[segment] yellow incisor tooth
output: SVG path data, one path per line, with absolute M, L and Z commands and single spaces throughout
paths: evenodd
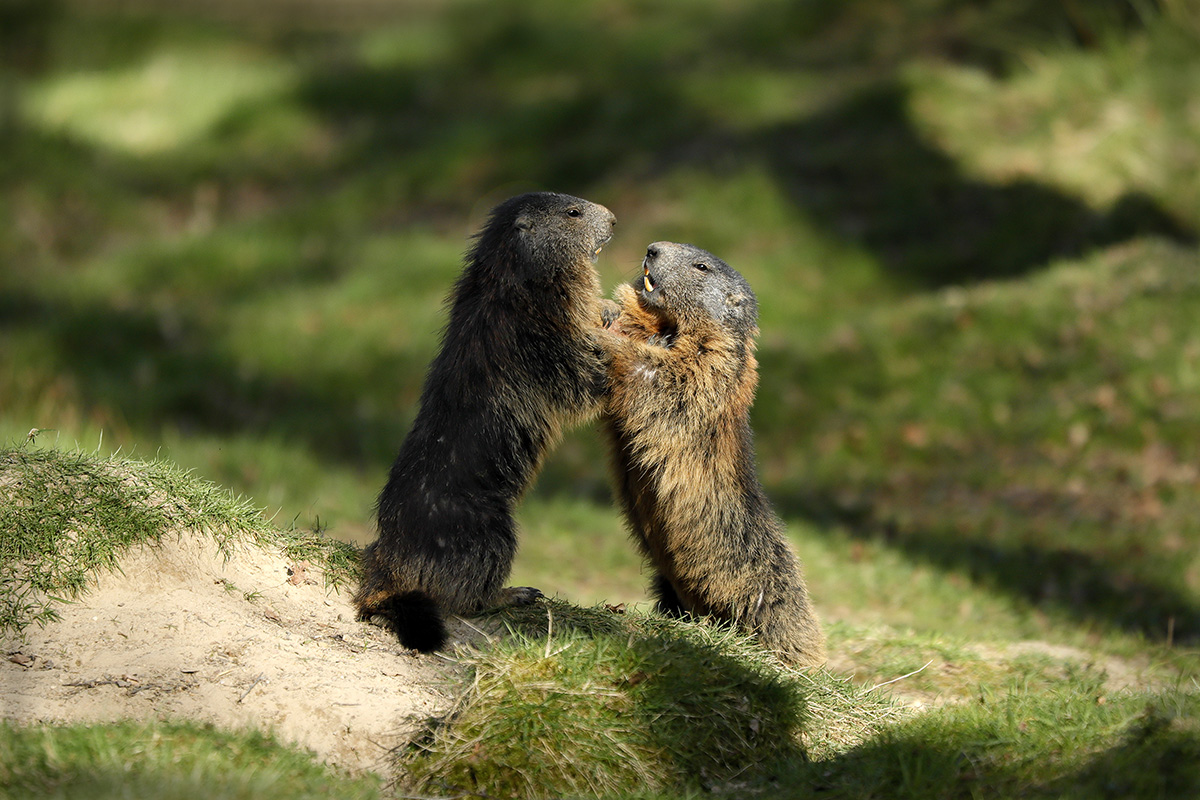
M 644 276 L 644 284 L 646 291 L 653 291 L 653 286 L 648 276 Z

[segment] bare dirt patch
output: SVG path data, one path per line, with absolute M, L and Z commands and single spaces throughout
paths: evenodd
M 136 547 L 121 558 L 119 571 L 101 575 L 76 602 L 62 606 L 60 619 L 42 628 L 33 627 L 21 638 L 0 640 L 0 715 L 26 724 L 104 722 L 122 719 L 187 719 L 232 729 L 249 726 L 272 731 L 282 740 L 310 749 L 326 762 L 350 769 L 388 772 L 388 751 L 407 742 L 425 719 L 443 713 L 450 705 L 445 661 L 435 656 L 416 657 L 382 630 L 355 621 L 347 590 L 326 589 L 320 572 L 249 544 L 239 546 L 227 560 L 208 537 L 184 534 L 157 545 Z

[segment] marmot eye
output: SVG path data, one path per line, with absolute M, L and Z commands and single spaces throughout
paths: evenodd
M 703 262 L 697 262 L 692 266 L 696 269 L 702 272 L 706 272 L 709 270 L 709 266 Z
M 567 210 L 567 215 L 571 217 L 580 217 L 582 214 L 581 210 L 577 208 L 572 208 Z

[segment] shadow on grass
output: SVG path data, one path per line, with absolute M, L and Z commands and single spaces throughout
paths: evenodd
M 519 644 L 507 642 L 481 652 L 473 680 L 482 700 L 439 732 L 456 731 L 455 737 L 433 741 L 416 768 L 428 788 L 483 791 L 512 797 L 575 795 L 583 771 L 614 778 L 606 793 L 591 785 L 588 795 L 659 796 L 665 791 L 790 798 L 926 798 L 986 796 L 1157 798 L 1192 796 L 1200 787 L 1200 696 L 1172 687 L 1136 695 L 1109 691 L 1103 672 L 1087 670 L 1048 692 L 1031 692 L 1021 686 L 981 687 L 978 701 L 899 716 L 880 713 L 887 702 L 818 672 L 799 682 L 764 662 L 752 641 L 726 638 L 719 627 L 638 617 L 631 620 L 596 609 L 580 609 L 557 601 L 495 614 L 521 633 Z M 812 762 L 797 742 L 800 732 L 818 738 L 831 729 L 859 745 Z M 531 785 L 512 784 L 516 775 L 536 776 Z M 634 762 L 634 756 L 656 758 L 660 761 Z M 593 725 L 609 733 L 597 738 Z
M 579 193 L 609 175 L 647 164 L 713 127 L 681 93 L 682 65 L 672 65 L 661 48 L 649 47 L 599 25 L 586 8 L 562 13 L 546 4 L 501 2 L 456 11 L 452 46 L 436 65 L 377 67 L 351 62 L 313 73 L 297 93 L 301 101 L 340 130 L 355 132 L 345 162 L 358 171 L 368 165 L 403 171 L 418 189 L 428 194 L 458 193 L 455 176 L 470 169 L 475 186 L 493 187 L 514 184 Z M 468 190 L 458 200 L 469 203 L 478 198 Z
M 301 164 L 269 186 L 236 158 L 217 182 L 303 198 L 332 187 L 356 186 L 349 203 L 361 203 L 361 231 L 388 217 L 375 201 L 410 219 L 425 204 L 465 207 L 496 186 L 530 183 L 588 194 L 588 187 L 613 174 L 652 176 L 676 163 L 710 171 L 766 164 L 797 207 L 835 235 L 870 250 L 902 281 L 938 285 L 1027 272 L 1053 259 L 1151 232 L 1189 239 L 1190 232 L 1146 198 L 1130 194 L 1111 213 L 1097 215 L 1075 198 L 1030 181 L 1002 187 L 966 179 L 950 157 L 920 138 L 908 116 L 903 89 L 889 81 L 816 115 L 742 135 L 723 129 L 689 96 L 688 75 L 725 63 L 787 68 L 796 61 L 794 36 L 744 10 L 701 9 L 687 32 L 658 18 L 646 27 L 616 24 L 604 4 L 567 9 L 546 2 L 505 2 L 456 10 L 443 52 L 415 65 L 370 66 L 339 48 L 317 49 L 294 98 L 338 130 L 336 157 Z M 363 398 L 385 409 L 399 393 L 416 397 L 429 353 L 367 355 L 363 375 L 351 385 L 305 384 L 259 377 L 216 349 L 199 325 L 175 341 L 151 312 L 114 310 L 99 300 L 85 308 L 51 308 L 21 317 L 20 326 L 48 328 L 59 343 L 60 368 L 77 382 L 82 396 L 122 412 L 140 431 L 172 427 L 220 434 L 239 429 L 274 430 L 325 457 L 388 464 L 404 433 L 403 423 L 358 417 Z M 195 165 L 172 170 L 171 159 L 115 159 L 104 151 L 23 131 L 23 165 L 12 175 L 28 187 L 51 175 L 51 247 L 70 259 L 73 236 L 88 247 L 101 238 L 106 209 L 114 198 L 126 212 L 142 199 L 186 206 L 192 197 Z M 345 212 L 301 201 L 290 207 L 297 236 L 337 242 L 349 235 Z M 311 280 L 329 264 L 288 267 L 292 252 L 284 248 L 250 286 L 236 281 L 225 290 L 233 296 Z M 959 7 L 973 6 L 1037 30 L 1034 14 L 1019 4 L 951 3 L 922 14 L 923 26 L 948 15 L 950 29 L 983 30 L 959 19 Z M 838 16 L 805 3 L 786 10 L 803 36 L 815 37 Z M 920 52 L 925 40 L 906 28 L 897 44 L 901 53 Z M 200 246 L 193 257 L 215 261 L 218 280 L 227 249 Z M 862 55 L 844 41 L 830 68 Z M 846 14 L 865 14 L 862 33 L 870 30 L 871 3 L 860 3 Z M 239 108 L 231 115 L 238 125 L 252 125 L 253 109 Z M 74 191 L 71 175 L 84 176 L 85 192 Z M 113 41 L 128 35 L 118 24 Z
M 877 518 L 875 510 L 867 506 L 850 509 L 814 492 L 775 493 L 783 514 L 812 521 L 816 530 L 834 524 L 861 541 L 878 543 L 946 573 L 962 574 L 990 591 L 1009 595 L 1036 607 L 1101 627 L 1113 627 L 1141 634 L 1151 640 L 1185 645 L 1200 641 L 1200 601 L 1184 586 L 1178 560 L 1154 549 L 1156 542 L 1147 540 L 1144 555 L 1134 560 L 1117 561 L 1100 553 L 1065 547 L 1050 538 L 1039 544 L 989 541 L 985 531 L 962 533 L 951 510 L 940 524 L 909 523 L 901 527 L 889 520 Z M 1058 521 L 1066 533 L 1077 538 L 1080 522 L 1067 514 Z M 1054 518 L 1029 523 L 1030 528 L 1055 526 Z M 1014 531 L 1015 538 L 1025 531 Z
M 1039 792 L 1056 797 L 1075 791 L 1080 796 L 1123 798 L 1176 798 L 1200 796 L 1200 731 L 1197 727 L 1197 709 L 1193 708 L 1188 719 L 1150 707 L 1126 731 L 1117 745 L 1095 755 L 1083 766 L 1072 774 L 1055 779 L 1038 788 Z
M 897 800 L 961 797 L 1055 797 L 1156 799 L 1196 796 L 1200 789 L 1200 733 L 1196 728 L 1196 703 L 1184 701 L 1190 708 L 1169 709 L 1172 693 L 1155 698 L 1107 698 L 1102 688 L 1090 693 L 1071 686 L 1059 694 L 1036 697 L 1014 695 L 986 705 L 929 711 L 925 716 L 899 726 L 833 760 L 799 767 L 783 777 L 786 798 L 893 798 Z M 1108 700 L 1109 708 L 1097 707 L 1097 698 Z
M 730 131 L 691 97 L 688 81 L 694 70 L 778 61 L 786 71 L 791 45 L 739 16 L 704 20 L 696 42 L 654 40 L 654 47 L 636 37 L 598 27 L 585 13 L 548 21 L 537 12 L 498 4 L 511 14 L 492 8 L 464 20 L 463 32 L 436 68 L 346 66 L 316 74 L 298 93 L 304 103 L 339 128 L 357 132 L 348 163 L 415 172 L 416 183 L 434 189 L 469 164 L 477 179 L 490 186 L 524 183 L 546 187 L 587 187 L 610 175 L 653 176 L 682 164 L 717 173 L 763 163 L 796 207 L 832 235 L 870 251 L 900 283 L 919 288 L 1019 276 L 1054 261 L 1150 234 L 1193 243 L 1197 234 L 1147 195 L 1130 191 L 1102 214 L 1064 191 L 1027 179 L 994 185 L 966 176 L 953 158 L 920 135 L 909 116 L 907 90 L 898 82 L 883 80 L 824 111 L 743 134 Z M 560 57 L 588 66 L 586 74 L 552 68 Z M 703 50 L 715 41 L 721 42 L 720 59 Z M 830 23 L 819 13 L 810 24 Z
M 1196 233 L 1162 209 L 1152 198 L 1136 192 L 1123 195 L 1109 212 L 1098 213 L 1066 193 L 1024 178 L 1007 184 L 988 184 L 965 176 L 955 161 L 918 134 L 909 116 L 907 94 L 903 86 L 882 84 L 856 95 L 842 105 L 817 116 L 759 133 L 748 147 L 761 149 L 775 176 L 797 207 L 829 230 L 872 251 L 889 272 L 920 287 L 970 283 L 982 279 L 1016 277 L 1061 258 L 1074 257 L 1144 235 L 1157 235 L 1191 244 Z
M 771 494 L 786 515 L 811 520 L 817 529 L 836 526 L 942 572 L 961 576 L 1028 606 L 1101 628 L 1131 630 L 1159 643 L 1200 641 L 1200 600 L 1191 586 L 1189 546 L 1197 540 L 1196 499 L 1192 490 L 1196 418 L 1189 402 L 1153 395 L 1123 418 L 1099 419 L 1085 450 L 1067 444 L 1069 425 L 1054 397 L 1085 403 L 1089 387 L 1112 384 L 1129 393 L 1163 369 L 1129 348 L 1131 331 L 1143 326 L 1138 315 L 1119 325 L 1103 321 L 1075 347 L 1037 331 L 1039 324 L 1053 332 L 1061 319 L 1075 320 L 1075 308 L 1038 292 L 1041 311 L 1034 324 L 1018 315 L 982 334 L 983 322 L 967 332 L 924 323 L 864 332 L 863 346 L 803 356 L 803 348 L 769 346 L 760 351 L 763 379 L 760 392 L 765 448 L 777 471 Z M 1192 284 L 1194 253 L 1171 249 L 1179 261 L 1134 249 L 1129 258 L 1187 278 L 1167 292 L 1181 316 L 1169 317 L 1157 296 L 1122 295 L 1122 312 L 1135 307 L 1164 329 L 1185 331 L 1188 308 L 1198 299 Z M 1023 377 L 1020 354 L 1031 340 L 1056 349 L 1056 360 Z M 1184 357 L 1172 339 L 1154 350 L 1167 366 Z M 992 417 L 996 402 L 1017 411 L 1002 425 Z M 1118 283 L 1099 271 L 1088 279 L 1105 288 Z M 788 436 L 785 449 L 769 436 Z M 952 390 L 971 386 L 955 399 Z M 1158 414 L 1170 407 L 1170 422 Z
M 119 310 L 102 304 L 81 305 L 48 302 L 38 297 L 9 291 L 0 298 L 0 332 L 34 327 L 47 336 L 61 365 L 98 417 L 143 431 L 160 431 L 166 426 L 185 432 L 227 435 L 251 432 L 278 435 L 324 455 L 352 462 L 390 462 L 406 430 L 406 420 L 386 417 L 365 419 L 354 410 L 359 399 L 353 388 L 326 381 L 304 382 L 249 374 L 212 345 L 205 326 L 187 320 L 165 319 L 146 309 Z M 379 364 L 373 376 L 382 386 L 397 374 L 420 374 L 422 364 L 398 365 L 391 359 Z
M 629 618 L 598 608 L 579 608 L 556 600 L 494 613 L 491 621 L 504 623 L 517 633 L 464 658 L 473 672 L 469 697 L 446 727 L 436 729 L 425 750 L 404 764 L 421 780 L 420 790 L 481 789 L 491 796 L 518 797 L 571 796 L 619 796 L 682 787 L 703 791 L 724 791 L 769 780 L 784 761 L 806 760 L 798 738 L 807 716 L 804 694 L 759 654 L 742 654 L 726 629 L 713 630 L 655 618 Z

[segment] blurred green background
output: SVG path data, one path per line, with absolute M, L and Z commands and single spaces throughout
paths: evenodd
M 284 527 L 316 528 L 361 545 L 372 538 L 372 501 L 410 422 L 467 241 L 495 202 L 529 188 L 571 192 L 609 206 L 620 222 L 598 265 L 605 289 L 636 274 L 646 243 L 667 238 L 709 248 L 743 272 L 761 297 L 761 384 L 754 415 L 762 479 L 795 538 L 820 610 L 833 627 L 882 625 L 968 635 L 1195 643 L 1200 632 L 1200 250 L 1200 4 L 1192 0 L 692 0 L 497 0 L 258 0 L 0 0 L 0 440 L 13 447 L 54 445 L 172 460 L 255 500 Z M 520 513 L 525 535 L 513 579 L 580 602 L 643 600 L 644 578 L 608 495 L 604 448 L 592 428 L 574 431 L 553 456 Z

